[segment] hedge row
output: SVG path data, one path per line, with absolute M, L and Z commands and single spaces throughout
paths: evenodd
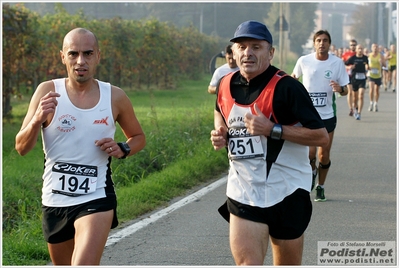
M 98 78 L 116 85 L 133 89 L 148 88 L 153 85 L 159 88 L 173 88 L 182 77 L 196 79 L 207 70 L 210 59 L 219 49 L 221 41 L 214 37 L 207 36 L 200 33 L 193 27 L 179 29 L 172 25 L 152 19 L 144 20 L 124 20 L 120 18 L 106 19 L 88 19 L 81 11 L 73 15 L 66 12 L 61 5 L 57 5 L 55 14 L 40 16 L 21 5 L 11 6 L 3 4 L 3 97 L 9 93 L 20 92 L 21 88 L 35 88 L 41 81 L 66 76 L 65 67 L 62 66 L 59 53 L 65 34 L 75 27 L 84 27 L 94 32 L 99 40 L 101 52 L 101 62 L 96 74 Z

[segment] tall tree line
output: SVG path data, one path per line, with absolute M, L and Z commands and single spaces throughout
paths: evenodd
M 389 20 L 391 18 L 390 9 L 386 7 L 386 3 L 382 2 L 376 2 L 372 3 L 368 3 L 363 5 L 358 5 L 357 10 L 353 14 L 353 19 L 355 22 L 351 29 L 351 35 L 355 36 L 358 42 L 364 44 L 362 45 L 367 45 L 366 39 L 368 39 L 370 43 L 376 43 L 384 46 L 388 46 L 397 42 L 395 37 L 391 40 L 389 40 L 388 35 L 388 24 L 393 22 Z M 397 10 L 397 2 L 391 2 L 391 10 Z M 381 8 L 382 14 L 378 15 L 379 8 Z M 378 26 L 381 22 L 382 24 L 380 28 Z M 395 24 L 395 26 L 391 25 L 393 27 L 397 27 Z M 388 39 L 390 42 L 388 45 Z
M 199 2 L 184 2 L 180 3 L 174 2 L 164 2 L 146 3 L 142 2 L 140 3 L 62 3 L 63 7 L 72 14 L 78 12 L 81 8 L 89 18 L 107 18 L 118 17 L 130 20 L 153 19 L 172 24 L 179 28 L 190 27 L 197 29 L 200 33 L 221 38 L 224 42 L 215 53 L 223 49 L 228 43 L 238 25 L 242 22 L 248 20 L 255 20 L 266 23 L 269 29 L 272 33 L 276 44 L 278 44 L 279 38 L 279 34 L 273 29 L 279 15 L 279 2 L 233 2 L 229 3 L 217 2 L 213 3 Z M 290 3 L 289 28 L 290 47 L 292 51 L 300 55 L 302 54 L 302 46 L 306 43 L 308 38 L 315 27 L 314 18 L 318 3 L 294 3 Z M 55 3 L 36 3 L 32 4 L 26 3 L 25 5 L 31 9 L 40 12 L 40 14 L 53 13 Z

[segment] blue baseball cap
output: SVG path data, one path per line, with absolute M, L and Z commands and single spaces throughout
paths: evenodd
M 230 42 L 235 42 L 240 38 L 252 38 L 260 40 L 264 40 L 270 43 L 271 45 L 273 42 L 272 36 L 271 34 L 265 25 L 259 22 L 255 21 L 248 21 L 241 23 L 237 28 L 234 34 L 234 38 L 230 39 Z

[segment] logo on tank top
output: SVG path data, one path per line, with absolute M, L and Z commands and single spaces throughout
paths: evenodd
M 99 120 L 94 120 L 93 124 L 103 124 L 108 125 L 107 119 L 108 121 L 108 115 L 107 117 Z
M 60 132 L 64 132 L 65 133 L 74 131 L 76 129 L 75 125 L 75 121 L 78 120 L 73 116 L 69 114 L 66 114 L 59 117 L 58 118 L 59 125 L 57 128 Z

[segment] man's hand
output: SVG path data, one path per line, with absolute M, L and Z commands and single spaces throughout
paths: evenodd
M 58 104 L 57 97 L 60 97 L 60 94 L 55 92 L 50 91 L 50 92 L 45 95 L 41 98 L 33 119 L 41 124 L 43 124 L 47 119 L 49 114 L 51 114 L 55 112 L 56 107 Z
M 211 131 L 211 137 L 210 139 L 215 150 L 219 150 L 227 146 L 227 130 L 226 128 L 221 126 L 219 129 Z
M 255 114 L 247 113 L 245 114 L 244 119 L 245 126 L 250 134 L 255 136 L 256 135 L 260 135 L 269 136 L 269 135 L 274 124 L 274 123 L 269 120 L 262 112 L 259 108 L 255 102 L 254 108 L 255 112 Z
M 342 87 L 335 81 L 331 80 L 329 85 L 332 87 L 333 92 L 343 93 L 342 92 Z
M 119 158 L 123 156 L 124 154 L 120 148 L 116 141 L 111 138 L 103 138 L 99 140 L 97 140 L 95 141 L 95 145 L 105 152 L 110 156 L 115 156 L 113 157 Z

